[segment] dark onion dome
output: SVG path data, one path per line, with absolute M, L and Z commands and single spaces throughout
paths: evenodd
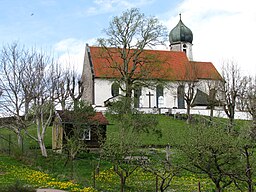
M 180 16 L 180 20 L 178 24 L 171 30 L 169 34 L 169 38 L 170 44 L 172 44 L 178 42 L 187 42 L 192 43 L 193 39 L 193 34 L 191 30 L 186 26 L 184 24 L 181 19 L 181 17 Z

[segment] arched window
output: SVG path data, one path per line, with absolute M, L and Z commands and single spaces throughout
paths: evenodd
M 142 97 L 140 97 L 142 93 L 142 88 L 140 87 L 136 87 L 134 90 L 134 106 L 135 108 L 139 108 L 140 106 L 140 98 Z
M 184 95 L 185 93 L 184 87 L 185 86 L 182 85 L 178 86 L 177 90 L 178 100 L 178 108 L 180 109 L 184 109 L 185 107 Z
M 114 82 L 111 87 L 111 93 L 113 97 L 120 95 L 119 94 L 119 84 L 115 82 Z
M 157 107 L 161 107 L 162 107 L 163 103 L 163 86 L 161 85 L 157 85 L 156 90 L 156 99 Z M 159 98 L 161 100 L 159 103 Z M 161 102 L 161 106 L 160 105 Z

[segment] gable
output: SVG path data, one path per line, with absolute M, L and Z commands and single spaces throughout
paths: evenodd
M 144 73 L 146 71 L 151 73 L 142 77 L 141 79 L 157 79 L 175 81 L 180 81 L 202 79 L 211 79 L 218 80 L 222 78 L 214 66 L 211 62 L 199 62 L 189 61 L 185 53 L 184 52 L 176 51 L 149 50 L 144 50 L 140 57 L 142 58 L 136 58 L 142 60 L 141 67 L 136 68 L 134 78 L 139 77 L 140 74 Z M 94 73 L 94 78 L 109 78 L 113 79 L 122 77 L 121 73 L 119 70 L 122 66 L 123 61 L 117 48 L 108 48 L 109 51 L 107 55 L 103 48 L 99 47 L 90 47 L 90 60 L 93 67 Z M 132 68 L 133 61 L 129 61 L 129 67 Z M 130 50 L 130 54 L 132 54 L 137 50 Z

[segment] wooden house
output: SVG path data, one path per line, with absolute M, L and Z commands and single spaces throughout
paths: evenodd
M 100 148 L 100 143 L 106 139 L 106 128 L 109 123 L 105 116 L 100 112 L 96 112 L 92 115 L 73 113 L 75 112 L 66 110 L 64 111 L 56 111 L 52 130 L 52 149 L 55 151 L 61 152 L 65 146 L 66 140 L 67 137 L 71 137 L 75 126 L 79 126 L 81 130 L 80 134 L 77 139 L 84 141 L 87 148 L 89 149 L 96 148 Z

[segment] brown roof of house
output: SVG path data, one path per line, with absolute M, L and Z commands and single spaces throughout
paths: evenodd
M 81 123 L 88 123 L 88 122 L 92 124 L 107 125 L 109 124 L 108 120 L 106 118 L 102 113 L 103 112 L 96 112 L 92 115 L 84 114 L 79 114 L 80 117 L 78 117 L 76 113 L 74 111 L 62 110 L 56 110 L 57 116 L 59 116 L 62 122 L 67 122 L 72 123 L 77 120 Z
M 174 51 L 152 50 L 144 50 L 142 54 L 140 55 L 141 59 L 144 63 L 140 65 L 144 67 L 139 67 L 135 70 L 135 74 L 134 79 L 137 73 L 138 77 L 141 73 L 145 73 L 146 70 L 148 74 L 141 77 L 143 78 L 150 79 L 175 80 L 181 80 L 204 79 L 221 79 L 220 75 L 214 66 L 211 62 L 199 62 L 189 61 L 185 53 L 184 52 Z M 94 76 L 97 78 L 121 78 L 121 73 L 117 69 L 118 67 L 122 67 L 122 60 L 119 53 L 117 48 L 107 48 L 110 52 L 111 56 L 105 53 L 101 47 L 90 47 L 90 54 L 94 72 Z M 132 60 L 129 64 L 130 70 L 132 67 Z M 133 54 L 135 50 L 131 50 L 130 54 Z M 147 63 L 147 65 L 143 64 Z

